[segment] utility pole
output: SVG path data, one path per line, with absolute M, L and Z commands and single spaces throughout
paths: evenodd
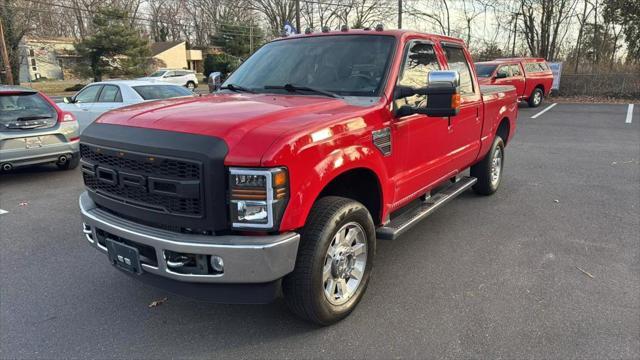
M 402 0 L 398 0 L 398 29 L 402 29 L 402 14 L 403 10 L 402 5 Z
M 250 29 L 249 34 L 250 40 L 249 38 L 250 46 L 250 56 L 253 52 L 253 25 L 252 25 L 248 28 Z
M 14 85 L 12 70 L 7 49 L 4 35 L 3 24 L 2 20 L 0 20 L 0 49 L 2 53 L 2 60 L 4 64 L 5 72 L 5 78 L 8 85 Z
M 515 13 L 514 27 L 513 42 L 512 48 L 512 52 L 511 56 L 514 57 L 515 57 L 515 49 L 516 43 L 517 31 L 518 13 Z
M 296 21 L 296 30 L 298 34 L 302 33 L 300 21 L 300 0 L 294 0 L 296 1 L 295 3 Z

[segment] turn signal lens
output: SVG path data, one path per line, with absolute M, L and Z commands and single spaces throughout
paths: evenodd
M 454 109 L 459 109 L 461 101 L 461 99 L 460 94 L 453 94 L 451 100 L 451 108 Z
M 275 173 L 274 176 L 274 182 L 273 186 L 276 187 L 278 187 L 286 185 L 287 181 L 287 174 L 285 171 L 281 170 L 281 171 Z

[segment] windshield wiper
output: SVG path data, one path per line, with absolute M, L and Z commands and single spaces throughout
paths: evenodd
M 226 89 L 236 92 L 241 92 L 254 93 L 256 92 L 252 90 L 244 87 L 242 86 L 231 84 L 227 84 L 227 85 L 220 88 L 222 90 L 228 90 Z
M 264 87 L 264 89 L 285 90 L 289 92 L 298 92 L 303 91 L 315 93 L 334 98 L 342 98 L 342 96 L 332 92 L 324 90 L 309 87 L 305 86 L 299 86 L 291 84 L 287 84 L 283 85 L 268 85 Z

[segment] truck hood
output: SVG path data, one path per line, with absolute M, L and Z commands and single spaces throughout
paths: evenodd
M 96 123 L 111 124 L 212 136 L 222 138 L 227 144 L 232 158 L 234 149 L 240 142 L 245 149 L 238 150 L 243 154 L 242 158 L 249 162 L 260 162 L 260 156 L 278 139 L 291 134 L 309 133 L 320 126 L 326 126 L 333 120 L 344 119 L 362 111 L 367 108 L 353 105 L 344 100 L 317 96 L 305 96 L 262 94 L 216 94 L 193 98 L 180 98 L 142 103 L 113 110 L 101 116 Z

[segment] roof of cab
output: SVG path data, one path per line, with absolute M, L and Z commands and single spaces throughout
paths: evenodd
M 379 30 L 371 29 L 367 30 L 363 29 L 350 29 L 345 31 L 341 30 L 334 30 L 326 32 L 319 31 L 315 31 L 308 34 L 297 34 L 278 38 L 272 41 L 279 41 L 287 39 L 292 39 L 309 37 L 324 36 L 349 35 L 381 35 L 392 36 L 397 38 L 401 38 L 413 36 L 419 36 L 431 38 L 432 40 L 450 42 L 464 44 L 463 39 L 447 36 L 408 30 L 399 29 L 383 30 Z

